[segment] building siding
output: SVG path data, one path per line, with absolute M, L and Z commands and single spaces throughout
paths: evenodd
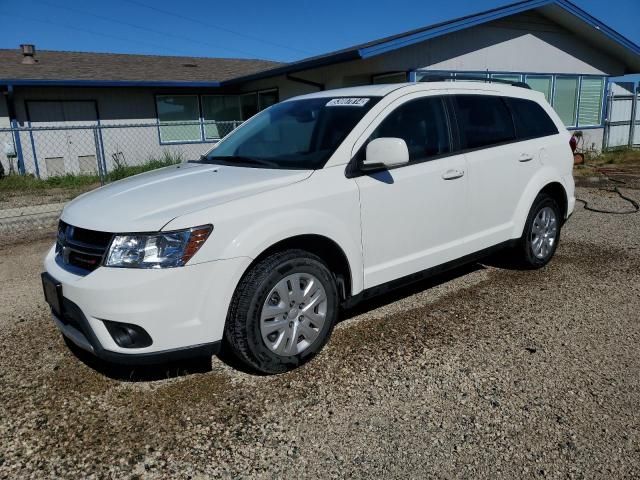
M 350 61 L 300 72 L 293 75 L 324 84 L 327 89 L 370 83 L 372 75 L 397 71 L 410 71 L 420 69 L 443 70 L 482 71 L 608 75 L 620 75 L 624 73 L 624 65 L 600 51 L 596 46 L 589 45 L 567 30 L 535 12 L 529 12 L 450 34 L 368 59 Z M 251 82 L 242 87 L 248 90 L 257 89 L 275 85 L 280 87 L 280 99 L 315 91 L 314 87 L 291 82 L 283 76 Z
M 10 126 L 10 122 L 8 110 L 7 105 L 7 100 L 5 95 L 0 95 L 0 128 L 6 128 Z
M 323 84 L 325 89 L 330 89 L 371 83 L 373 75 L 402 71 L 407 72 L 421 69 L 440 71 L 477 71 L 571 74 L 614 76 L 624 74 L 624 65 L 606 54 L 595 45 L 591 45 L 539 13 L 531 11 L 456 32 L 373 57 L 330 65 L 292 74 L 292 76 Z M 19 125 L 28 125 L 27 102 L 39 100 L 58 101 L 96 101 L 100 124 L 104 126 L 130 124 L 153 124 L 157 122 L 155 96 L 161 94 L 206 94 L 239 93 L 278 88 L 280 100 L 316 91 L 318 87 L 298 82 L 283 75 L 249 82 L 236 86 L 232 90 L 176 88 L 172 89 L 134 88 L 15 87 L 16 114 Z M 161 145 L 157 128 L 150 126 L 125 129 L 102 129 L 98 152 L 93 148 L 94 154 L 102 156 L 108 168 L 113 168 L 116 157 L 131 165 L 168 154 L 187 158 L 196 158 L 210 149 L 214 142 Z M 26 171 L 46 176 L 45 159 L 64 155 L 64 138 L 43 138 L 55 133 L 43 132 L 32 134 L 22 134 L 21 139 Z M 585 129 L 585 147 L 601 148 L 603 129 Z M 0 102 L 0 127 L 9 125 L 6 101 L 5 96 Z M 82 142 L 91 151 L 93 130 L 88 128 L 81 133 L 88 137 Z M 91 154 L 77 153 L 82 157 L 91 158 Z
M 67 123 L 62 119 L 35 126 L 59 126 L 82 125 L 87 127 L 69 132 L 47 130 L 20 133 L 25 171 L 43 177 L 62 173 L 57 171 L 47 171 L 52 159 L 63 158 L 65 173 L 96 173 L 98 169 L 98 158 L 103 158 L 107 170 L 112 170 L 118 161 L 131 165 L 137 165 L 152 159 L 169 157 L 195 160 L 212 148 L 215 142 L 207 142 L 160 145 L 154 96 L 165 93 L 176 94 L 218 93 L 217 91 L 205 90 L 190 91 L 179 89 L 106 88 L 21 87 L 15 90 L 16 117 L 20 126 L 29 126 L 29 118 L 27 114 L 27 103 L 37 101 L 92 101 L 96 103 L 101 127 L 97 149 L 92 126 L 97 124 L 92 117 Z M 109 126 L 128 125 L 133 124 L 148 126 L 117 128 L 108 128 Z

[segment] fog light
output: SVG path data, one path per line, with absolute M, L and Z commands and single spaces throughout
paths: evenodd
M 123 348 L 142 348 L 150 346 L 152 344 L 152 340 L 148 333 L 141 327 L 136 325 L 103 320 L 103 322 L 116 344 Z

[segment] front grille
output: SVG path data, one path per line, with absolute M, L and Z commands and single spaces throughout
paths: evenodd
M 113 233 L 101 232 L 75 227 L 60 220 L 58 227 L 58 231 L 56 247 L 56 252 L 57 260 L 62 263 L 62 266 L 70 266 L 85 272 L 89 272 L 94 270 L 100 266 L 107 249 L 111 241 Z

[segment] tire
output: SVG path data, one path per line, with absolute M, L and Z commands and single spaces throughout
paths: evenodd
M 523 268 L 536 269 L 544 267 L 552 258 L 558 246 L 563 220 L 562 214 L 557 202 L 549 195 L 541 192 L 536 198 L 527 217 L 522 236 L 518 241 L 514 252 L 516 263 Z
M 235 291 L 226 320 L 223 349 L 244 365 L 255 371 L 266 374 L 282 373 L 293 369 L 307 362 L 320 351 L 329 339 L 336 321 L 339 303 L 336 285 L 333 276 L 323 261 L 311 253 L 296 249 L 275 253 L 256 263 L 244 276 Z

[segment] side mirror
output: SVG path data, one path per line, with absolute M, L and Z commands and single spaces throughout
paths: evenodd
M 409 155 L 406 143 L 403 139 L 388 137 L 386 138 L 379 138 L 375 139 L 368 144 L 366 150 L 366 158 L 362 161 L 361 169 L 365 171 L 372 170 L 376 170 L 393 167 L 409 163 Z

